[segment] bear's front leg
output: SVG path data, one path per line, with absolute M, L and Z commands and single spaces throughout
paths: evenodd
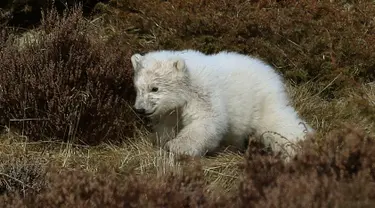
M 160 124 L 154 127 L 154 132 L 150 134 L 150 136 L 149 137 L 153 144 L 157 146 L 162 146 L 168 141 L 176 137 L 176 131 L 175 127 L 171 126 L 168 126 Z
M 169 141 L 165 144 L 164 148 L 169 151 L 173 153 L 186 155 L 193 156 L 202 156 L 209 152 L 214 151 L 218 147 L 220 142 L 223 137 L 223 131 L 224 127 L 219 123 L 212 120 L 206 119 L 207 120 L 194 121 L 190 124 L 184 127 L 179 133 L 176 138 Z
M 153 144 L 157 146 L 164 146 L 166 142 L 175 138 L 176 138 L 178 132 L 180 128 L 179 123 L 179 116 L 177 112 L 173 111 L 167 115 L 157 119 L 153 120 L 153 132 L 149 137 Z

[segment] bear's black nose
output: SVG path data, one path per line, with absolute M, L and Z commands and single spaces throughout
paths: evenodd
M 146 112 L 144 108 L 140 108 L 140 109 L 135 108 L 135 111 L 139 114 L 145 114 L 145 112 Z

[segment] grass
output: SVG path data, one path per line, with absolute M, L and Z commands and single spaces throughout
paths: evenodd
M 375 41 L 371 35 L 375 27 L 373 20 L 368 14 L 375 10 L 375 4 L 367 0 L 354 3 L 337 2 L 289 1 L 235 1 L 219 3 L 211 1 L 127 1 L 119 0 L 95 6 L 96 16 L 84 17 L 78 9 L 59 17 L 54 11 L 44 16 L 41 26 L 34 29 L 36 42 L 28 45 L 18 39 L 18 32 L 4 28 L 0 36 L 0 123 L 5 128 L 0 138 L 0 202 L 10 207 L 192 207 L 208 207 L 371 207 L 375 204 L 374 187 L 375 90 L 374 67 Z M 147 141 L 148 124 L 136 116 L 130 107 L 134 98 L 129 59 L 131 54 L 160 48 L 169 49 L 195 48 L 205 52 L 214 52 L 226 49 L 258 56 L 270 63 L 284 76 L 292 104 L 318 133 L 303 144 L 297 158 L 285 165 L 276 157 L 268 154 L 255 144 L 251 144 L 246 153 L 224 150 L 217 155 L 200 158 L 175 158 Z M 46 118 L 49 122 L 32 120 Z
M 54 166 L 69 169 L 79 168 L 89 172 L 95 173 L 104 169 L 113 171 L 121 175 L 125 175 L 130 173 L 160 176 L 170 172 L 174 172 L 179 173 L 183 164 L 168 153 L 154 146 L 147 140 L 146 136 L 141 133 L 134 138 L 130 138 L 121 145 L 103 144 L 96 146 L 86 146 L 60 142 L 42 141 L 33 142 L 21 141 L 20 137 L 7 135 L 2 136 L 2 154 L 8 158 L 16 157 L 20 154 L 24 154 L 29 156 L 47 161 Z M 213 190 L 215 189 L 229 191 L 238 180 L 240 176 L 238 165 L 243 161 L 243 155 L 232 152 L 225 153 L 211 158 L 204 158 L 202 162 L 203 166 L 203 170 Z

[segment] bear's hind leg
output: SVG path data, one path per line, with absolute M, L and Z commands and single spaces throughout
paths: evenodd
M 312 128 L 301 119 L 299 118 L 297 114 L 291 106 L 287 106 L 264 117 L 260 123 L 257 131 L 257 135 L 265 145 L 271 147 L 272 151 L 276 153 L 281 153 L 281 156 L 287 161 L 291 158 L 295 156 L 296 152 L 298 149 L 297 142 L 305 139 L 307 133 L 312 131 Z

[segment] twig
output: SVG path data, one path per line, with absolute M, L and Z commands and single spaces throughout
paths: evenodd
M 239 179 L 239 178 L 234 176 L 222 173 L 221 172 L 210 169 L 206 169 L 203 171 L 208 172 L 209 172 L 217 174 L 221 176 L 228 177 L 234 179 Z
M 11 122 L 15 122 L 30 121 L 37 121 L 50 120 L 46 118 L 25 118 L 23 119 L 12 119 L 8 120 Z
M 7 177 L 16 181 L 29 188 L 34 189 L 34 188 L 22 181 L 18 179 L 7 174 L 3 173 L 0 172 L 0 175 Z

